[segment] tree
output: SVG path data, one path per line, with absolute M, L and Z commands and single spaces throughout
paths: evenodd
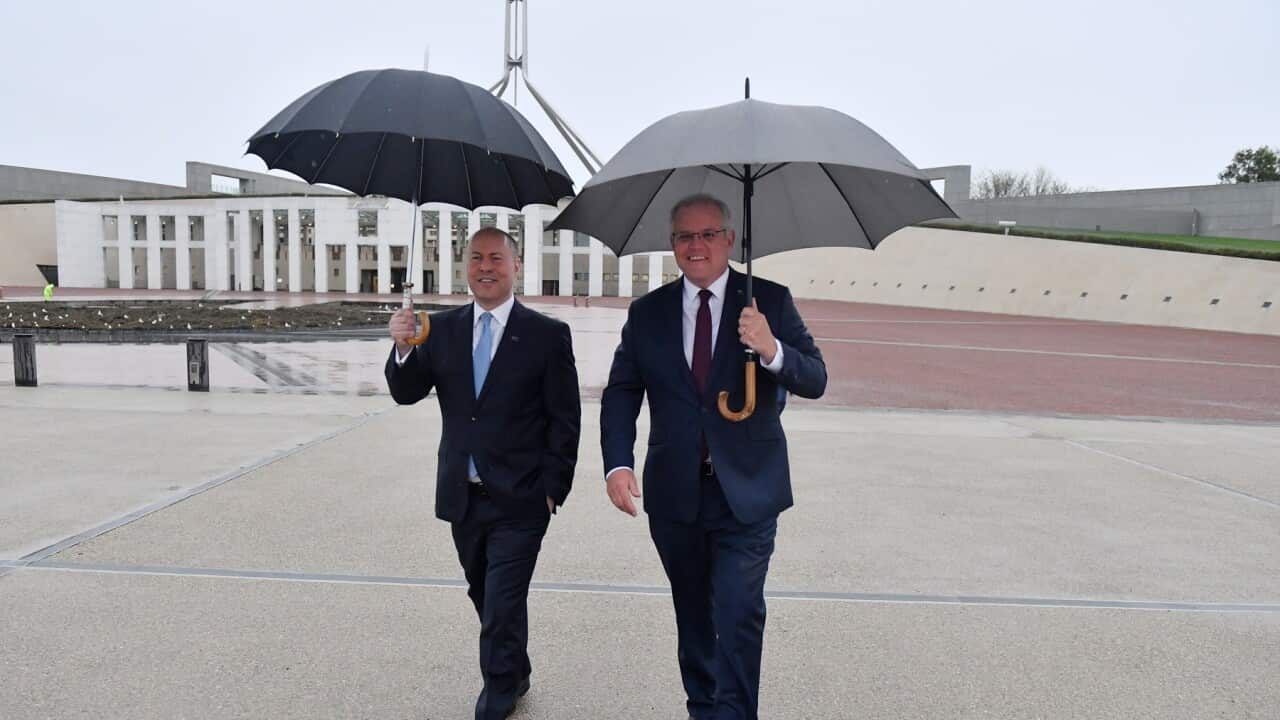
M 1246 148 L 1237 152 L 1231 162 L 1218 177 L 1221 183 L 1240 183 L 1280 181 L 1280 163 L 1276 151 L 1264 145 L 1257 148 Z
M 981 175 L 972 189 L 971 195 L 976 199 L 989 199 L 1009 197 L 1023 197 L 1069 193 L 1083 191 L 1070 185 L 1043 167 L 1038 167 L 1033 173 L 1004 170 L 987 171 Z
M 1079 190 L 1070 186 L 1064 181 L 1058 178 L 1042 166 L 1037 168 L 1030 181 L 1030 195 L 1052 195 L 1079 192 Z

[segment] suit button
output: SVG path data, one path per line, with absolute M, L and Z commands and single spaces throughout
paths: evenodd
M 470 418 L 471 422 L 475 422 L 477 417 L 473 416 Z

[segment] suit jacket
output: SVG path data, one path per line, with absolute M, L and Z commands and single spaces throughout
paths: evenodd
M 492 500 L 512 516 L 547 515 L 546 496 L 562 505 L 571 489 L 579 442 L 581 413 L 578 382 L 569 326 L 515 302 L 478 398 L 474 391 L 472 351 L 475 303 L 431 315 L 431 333 L 425 344 L 414 349 L 402 367 L 396 364 L 394 347 L 384 370 L 392 397 L 400 404 L 414 404 L 436 388 L 443 424 L 438 453 L 436 496 L 436 516 L 456 523 L 465 517 L 468 499 L 468 460 L 471 456 Z
M 724 420 L 716 407 L 720 390 L 729 390 L 732 409 L 743 406 L 745 346 L 738 340 L 738 318 L 745 304 L 746 275 L 730 270 L 706 393 L 699 395 L 683 350 L 682 323 L 683 278 L 663 286 L 632 303 L 602 399 L 601 438 L 605 472 L 619 466 L 634 467 L 635 419 L 647 394 L 650 413 L 650 431 L 643 474 L 644 509 L 652 515 L 679 522 L 692 522 L 696 517 L 699 493 L 700 437 L 705 433 L 711 459 L 729 505 L 738 521 L 749 524 L 777 514 L 793 504 L 786 441 L 779 417 L 785 390 L 805 398 L 819 398 L 825 390 L 827 375 L 821 353 L 807 330 L 786 287 L 755 277 L 752 292 L 772 331 L 783 347 L 783 368 L 776 374 L 757 368 L 757 403 L 754 415 L 737 424 Z

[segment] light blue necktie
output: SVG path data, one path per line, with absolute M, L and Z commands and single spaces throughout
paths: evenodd
M 492 313 L 485 312 L 480 316 L 481 326 L 481 333 L 473 354 L 473 380 L 475 396 L 478 398 L 486 378 L 491 362 L 492 335 L 491 328 Z M 468 472 L 470 477 L 474 477 L 478 474 L 473 458 L 469 458 Z

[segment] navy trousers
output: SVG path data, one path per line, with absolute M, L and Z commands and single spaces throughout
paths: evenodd
M 473 491 L 464 520 L 452 524 L 452 534 L 468 586 L 468 594 L 480 619 L 479 659 L 484 685 L 475 709 L 475 720 L 502 720 L 516 701 L 520 685 L 531 675 L 531 665 L 527 654 L 528 634 L 527 596 L 541 543 L 549 524 L 550 513 L 538 518 L 509 518 L 486 496 Z
M 671 585 L 678 632 L 678 659 L 690 716 L 698 720 L 757 720 L 759 679 L 766 613 L 764 587 L 777 529 L 777 516 L 752 524 L 742 524 L 735 519 L 713 474 L 702 478 L 699 512 L 693 524 L 682 524 L 649 517 L 651 535 Z

